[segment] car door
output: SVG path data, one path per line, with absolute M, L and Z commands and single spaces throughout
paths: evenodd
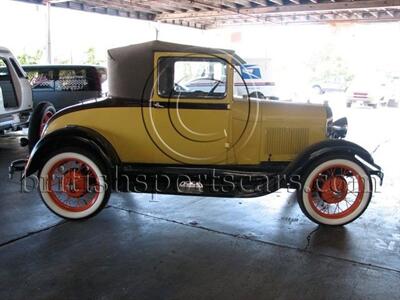
M 230 102 L 232 98 L 232 86 L 226 83 L 232 81 L 232 72 L 226 58 L 220 56 L 174 53 L 166 53 L 155 53 L 154 62 L 155 67 L 154 78 L 154 84 L 150 106 L 144 115 L 145 125 L 150 137 L 160 152 L 174 161 L 180 163 L 207 165 L 216 164 L 224 164 L 227 160 L 227 153 L 229 146 Z

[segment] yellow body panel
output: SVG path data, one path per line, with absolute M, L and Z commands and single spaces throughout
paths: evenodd
M 155 91 L 157 91 L 157 69 L 154 73 L 154 83 L 152 101 L 160 103 L 160 108 L 131 106 L 89 108 L 70 112 L 57 117 L 49 124 L 45 134 L 70 125 L 76 125 L 91 128 L 105 137 L 114 147 L 123 163 L 191 164 L 207 165 L 218 164 L 238 164 L 255 165 L 265 161 L 291 161 L 308 146 L 326 139 L 326 111 L 323 106 L 305 104 L 301 105 L 271 101 L 250 100 L 246 98 L 233 99 L 233 68 L 228 65 L 227 72 L 227 87 L 226 96 L 222 99 L 167 99 L 159 97 Z M 192 108 L 176 109 L 174 105 L 181 103 L 225 104 L 225 109 Z M 181 53 L 155 53 L 154 58 L 155 66 L 160 56 L 186 56 Z M 170 108 L 161 107 L 169 102 L 173 104 Z M 191 56 L 202 57 L 211 57 L 197 54 Z M 229 57 L 219 56 L 228 61 Z
M 232 129 L 231 142 L 232 146 L 228 154 L 228 161 L 237 164 L 256 164 L 263 161 L 291 161 L 308 146 L 326 139 L 326 125 L 327 119 L 325 107 L 317 105 L 284 103 L 276 101 L 253 100 L 243 99 L 235 99 L 231 106 L 231 116 L 230 120 Z
M 258 164 L 263 161 L 291 161 L 307 146 L 325 139 L 325 129 L 323 125 L 326 120 L 326 116 L 323 107 L 304 105 L 297 105 L 263 101 L 252 101 L 250 118 L 247 123 L 249 103 L 244 100 L 232 102 L 230 110 L 212 110 L 186 109 L 183 113 L 183 124 L 191 124 L 191 130 L 198 129 L 194 139 L 188 139 L 191 135 L 181 136 L 171 125 L 171 119 L 178 128 L 182 123 L 177 122 L 178 114 L 173 112 L 168 117 L 168 109 L 155 110 L 150 108 L 128 107 L 96 108 L 72 112 L 55 119 L 47 129 L 46 134 L 69 125 L 77 125 L 90 128 L 100 133 L 113 145 L 123 162 L 142 163 L 173 163 L 208 164 Z M 204 135 L 204 141 L 199 140 L 199 131 Z M 185 132 L 180 127 L 179 132 Z

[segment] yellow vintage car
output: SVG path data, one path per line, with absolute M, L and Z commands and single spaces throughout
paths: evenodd
M 265 195 L 284 188 L 297 190 L 299 204 L 303 212 L 315 223 L 330 225 L 342 225 L 353 221 L 362 214 L 370 202 L 373 190 L 372 174 L 384 178 L 381 169 L 366 150 L 344 139 L 347 129 L 346 118 L 333 122 L 331 108 L 321 105 L 282 103 L 234 95 L 234 78 L 240 77 L 240 66 L 245 62 L 232 51 L 152 41 L 145 43 L 108 50 L 109 98 L 74 106 L 59 111 L 47 122 L 40 140 L 33 149 L 26 164 L 23 177 L 29 176 L 38 171 L 41 184 L 39 188 L 41 197 L 49 209 L 63 218 L 78 219 L 94 216 L 107 204 L 111 191 L 228 197 L 253 197 Z

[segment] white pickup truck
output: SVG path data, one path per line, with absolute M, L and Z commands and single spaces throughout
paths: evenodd
M 28 127 L 29 117 L 32 110 L 32 94 L 31 87 L 26 75 L 13 55 L 8 49 L 0 46 L 0 134 L 4 133 L 5 130 L 19 130 L 23 127 Z

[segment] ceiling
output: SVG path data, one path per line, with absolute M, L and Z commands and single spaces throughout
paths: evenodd
M 146 0 L 76 0 L 72 1 L 62 0 L 50 0 L 50 5 L 125 17 L 149 20 L 198 28 L 205 29 L 238 24 L 252 24 L 257 23 L 261 24 L 312 23 L 362 22 L 400 21 L 400 0 L 268 0 Z M 46 4 L 48 0 L 16 0 L 38 4 Z

